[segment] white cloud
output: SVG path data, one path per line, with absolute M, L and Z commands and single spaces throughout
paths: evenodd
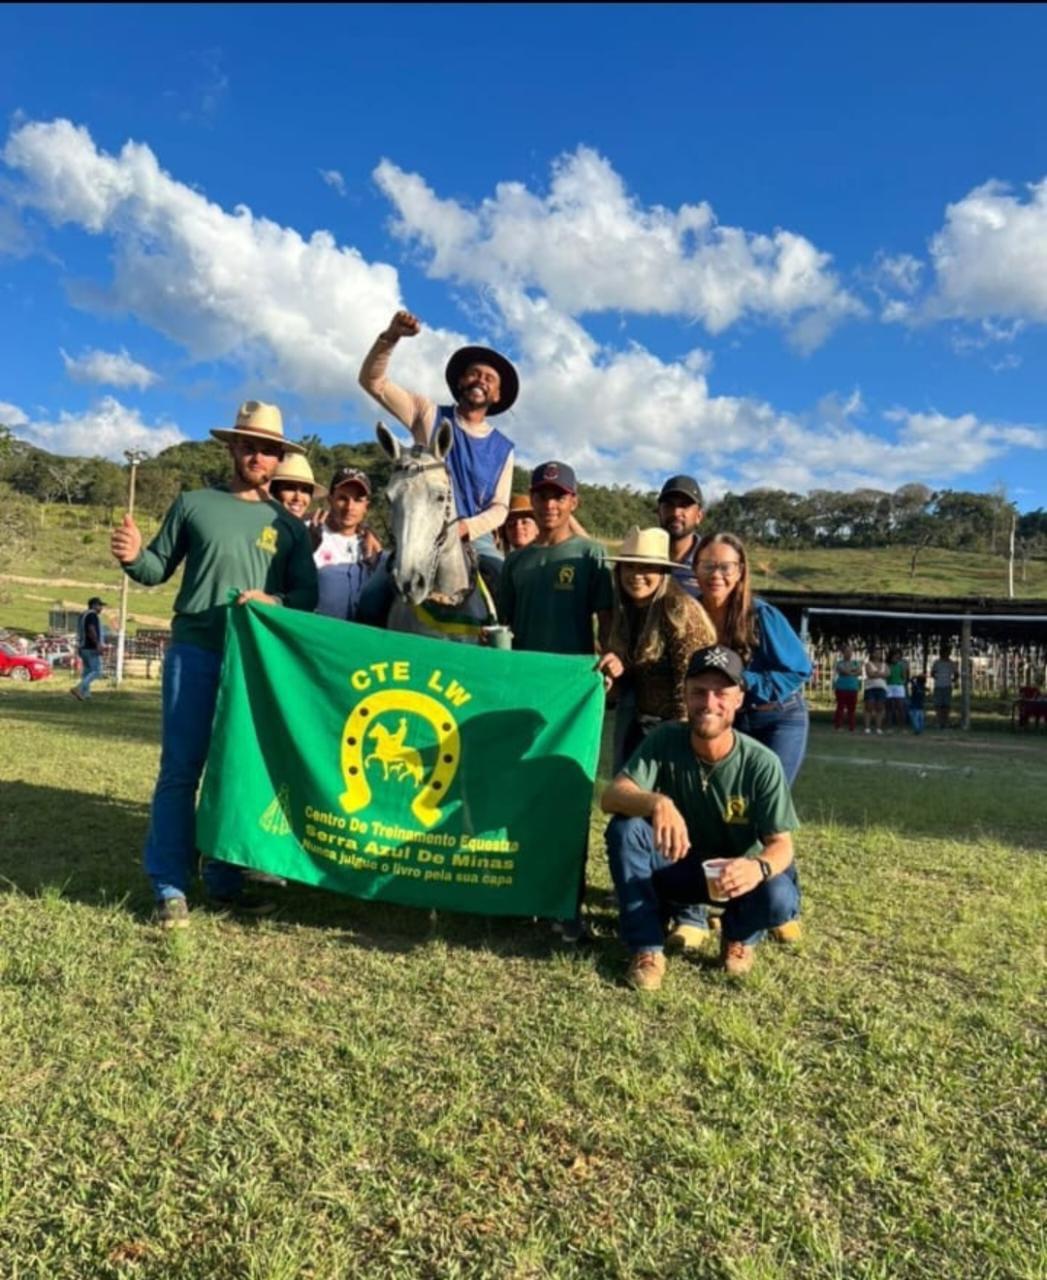
M 493 293 L 530 374 L 511 427 L 521 462 L 531 465 L 556 455 L 574 463 L 582 481 L 656 486 L 668 473 L 690 469 L 714 497 L 728 487 L 738 490 L 767 486 L 807 491 L 813 488 L 893 488 L 913 480 L 939 485 L 972 473 L 1010 450 L 1047 448 L 1047 433 L 1033 428 L 980 422 L 975 416 L 893 411 L 874 429 L 859 424 L 868 414 L 860 391 L 824 397 L 811 415 L 790 415 L 757 398 L 712 395 L 700 365 L 689 369 L 686 361 L 666 362 L 638 345 L 623 351 L 601 348 L 577 321 L 520 292 Z
M 976 319 L 1002 317 L 1047 322 L 1047 178 L 1028 186 L 1026 200 L 1014 194 L 1005 183 L 989 181 L 947 207 L 944 227 L 930 241 L 930 252 L 935 271 L 935 288 L 928 302 L 929 315 Z
M 425 227 L 434 270 L 481 287 L 469 338 L 501 344 L 519 365 L 523 392 L 504 422 L 524 465 L 557 455 L 577 465 L 581 479 L 654 486 L 668 473 L 689 468 L 712 490 L 774 484 L 808 487 L 889 486 L 912 480 L 941 483 L 1011 449 L 1040 448 L 1042 438 L 1030 429 L 948 418 L 931 444 L 924 414 L 863 427 L 861 395 L 826 400 L 810 418 L 784 414 L 763 399 L 711 394 L 709 356 L 699 348 L 669 360 L 638 345 L 600 345 L 571 312 L 611 306 L 698 316 L 711 331 L 751 315 L 808 327 L 807 340 L 853 305 L 811 244 L 786 232 L 772 239 L 717 226 L 703 205 L 672 211 L 637 208 L 605 161 L 583 150 L 557 168 L 555 200 L 502 186 L 479 214 L 435 197 L 421 179 L 387 166 L 403 217 Z M 308 238 L 240 206 L 230 213 L 163 171 L 149 147 L 128 142 L 115 157 L 98 150 L 87 130 L 61 121 L 21 124 L 10 135 L 3 158 L 21 177 L 14 198 L 58 225 L 71 224 L 109 240 L 114 278 L 96 291 L 96 302 L 130 313 L 179 344 L 196 360 L 228 360 L 265 399 L 290 394 L 378 415 L 356 383 L 362 355 L 402 302 L 397 271 L 318 231 Z M 127 447 L 161 447 L 183 437 L 172 423 L 151 422 L 107 397 L 87 413 L 27 424 L 45 448 L 120 454 Z M 402 385 L 439 395 L 447 354 L 464 339 L 451 331 L 428 328 L 397 349 L 392 373 Z M 546 243 L 552 260 L 572 269 L 563 281 L 540 260 Z M 507 212 L 519 201 L 519 252 Z M 572 244 L 589 265 L 583 271 L 566 250 Z M 469 245 L 487 266 L 469 267 Z M 679 267 L 687 287 L 670 279 Z
M 874 276 L 878 281 L 892 290 L 910 296 L 917 292 L 925 264 L 913 255 L 905 253 L 892 256 L 880 251 L 874 262 Z
M 547 195 L 535 194 L 519 182 L 503 182 L 475 211 L 436 194 L 420 175 L 404 171 L 386 159 L 373 171 L 376 182 L 398 210 L 393 231 L 430 253 L 429 274 L 475 286 L 541 290 L 555 308 L 570 315 L 609 310 L 679 316 L 699 321 L 715 335 L 747 316 L 783 324 L 797 348 L 811 351 L 846 317 L 864 314 L 864 306 L 843 288 L 830 267 L 831 257 L 802 236 L 781 228 L 768 235 L 719 224 L 708 203 L 682 205 L 677 209 L 639 205 L 609 161 L 584 145 L 555 162 Z
M 346 183 L 344 177 L 340 171 L 336 169 L 319 169 L 318 171 L 324 183 L 334 189 L 339 196 L 345 197 L 347 193 Z
M 25 412 L 18 406 L 9 402 L 0 402 L 0 424 L 15 428 L 28 423 L 29 419 Z
M 126 449 L 141 449 L 152 455 L 188 438 L 174 423 L 160 422 L 151 425 L 145 422 L 138 411 L 127 407 L 111 396 L 105 396 L 89 409 L 78 413 L 62 411 L 55 421 L 30 421 L 23 415 L 22 423 L 16 424 L 19 438 L 55 454 L 75 456 L 99 456 L 121 461 Z
M 307 238 L 239 206 L 231 214 L 163 171 L 149 147 L 129 141 L 115 157 L 98 150 L 86 128 L 59 120 L 24 124 L 11 133 L 4 152 L 5 162 L 24 177 L 15 199 L 43 213 L 57 226 L 71 223 L 113 240 L 114 277 L 109 287 L 92 291 L 93 304 L 131 313 L 182 346 L 196 360 L 229 360 L 246 369 L 254 380 L 315 399 L 365 401 L 355 382 L 362 356 L 401 303 L 396 268 L 382 263 L 368 263 L 354 247 L 340 247 L 326 230 Z M 399 356 L 399 371 L 416 385 L 440 387 L 446 354 L 461 340 L 456 334 L 428 328 Z
M 1012 449 L 1047 449 L 1047 432 L 1037 428 L 980 421 L 973 413 L 951 417 L 935 411 L 918 412 L 899 407 L 881 415 L 894 429 L 893 434 L 880 435 L 848 422 L 812 423 L 781 417 L 755 457 L 744 459 L 739 469 L 741 477 L 751 485 L 767 485 L 801 491 L 824 487 L 845 490 L 868 488 L 891 490 L 907 482 L 923 482 L 938 487 L 974 473 Z
M 124 348 L 117 352 L 108 352 L 97 349 L 85 350 L 80 357 L 72 358 L 60 347 L 60 352 L 67 372 L 75 381 L 96 383 L 118 387 L 134 387 L 144 391 L 159 380 L 158 375 L 146 366 L 134 360 Z

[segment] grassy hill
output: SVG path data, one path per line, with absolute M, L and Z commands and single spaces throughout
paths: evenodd
M 754 547 L 751 552 L 757 589 L 894 592 L 925 596 L 1005 596 L 1007 592 L 1007 561 L 985 553 L 928 549 L 920 554 L 915 576 L 910 575 L 910 553 L 906 548 L 858 549 L 845 548 L 788 550 Z M 0 558 L 0 627 L 34 632 L 46 630 L 48 610 L 59 604 L 67 608 L 83 607 L 89 594 L 99 593 L 113 605 L 118 601 L 122 576 L 108 552 L 108 527 L 103 509 L 40 504 L 41 525 L 35 532 L 33 549 L 15 561 Z M 151 590 L 131 584 L 129 596 L 130 629 L 166 625 L 180 580 L 178 574 L 172 582 Z M 1028 563 L 1025 582 L 1016 566 L 1015 595 L 1021 598 L 1047 598 L 1047 560 L 1033 560 Z M 147 537 L 155 530 L 157 522 L 143 515 L 139 523 Z

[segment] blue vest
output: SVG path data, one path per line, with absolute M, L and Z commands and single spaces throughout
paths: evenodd
M 460 427 L 455 418 L 455 408 L 451 407 L 438 407 L 434 425 L 434 432 L 443 417 L 452 423 L 454 442 L 452 448 L 445 461 L 450 475 L 458 517 L 466 518 L 477 515 L 490 505 L 494 497 L 499 477 L 513 448 L 512 442 L 496 428 L 482 439 L 471 436 Z

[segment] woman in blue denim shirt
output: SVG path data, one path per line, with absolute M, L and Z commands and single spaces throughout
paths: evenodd
M 740 652 L 746 663 L 747 694 L 741 715 L 735 720 L 735 727 L 760 741 L 778 756 L 790 787 L 800 771 L 806 748 L 810 718 L 802 689 L 812 673 L 811 663 L 800 639 L 780 611 L 752 595 L 745 545 L 731 533 L 716 533 L 701 538 L 695 552 L 695 571 L 701 590 L 701 602 L 715 625 L 719 642 Z

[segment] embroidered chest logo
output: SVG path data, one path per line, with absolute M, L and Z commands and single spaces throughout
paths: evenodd
M 566 564 L 561 566 L 558 572 L 555 587 L 558 590 L 573 590 L 575 578 L 575 565 Z
M 276 555 L 278 548 L 278 539 L 277 530 L 272 526 L 268 526 L 263 528 L 255 544 L 261 550 L 270 555 Z
M 729 824 L 738 824 L 747 822 L 748 802 L 746 797 L 734 795 L 727 798 L 724 810 L 724 820 Z

